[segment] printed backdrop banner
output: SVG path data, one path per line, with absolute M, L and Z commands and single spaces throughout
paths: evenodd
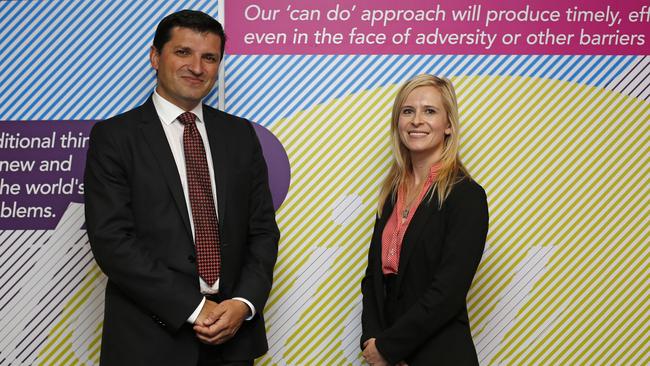
M 93 260 L 84 227 L 82 177 L 88 133 L 93 123 L 140 105 L 155 88 L 155 75 L 147 59 L 156 24 L 168 13 L 185 8 L 200 9 L 223 21 L 229 38 L 218 86 L 204 102 L 254 121 L 267 161 L 282 239 L 273 290 L 265 311 L 270 350 L 256 365 L 362 365 L 359 347 L 361 302 L 360 286 L 372 228 L 378 187 L 390 163 L 388 132 L 390 108 L 398 86 L 417 73 L 431 73 L 451 78 L 457 89 L 461 118 L 461 156 L 476 180 L 486 188 L 490 207 L 490 230 L 484 257 L 467 299 L 473 337 L 482 365 L 575 364 L 641 365 L 650 363 L 649 292 L 650 254 L 650 77 L 650 5 L 645 1 L 422 1 L 349 0 L 309 2 L 293 0 L 244 1 L 135 1 L 100 2 L 67 0 L 53 2 L 31 1 L 0 2 L 0 330 L 0 365 L 96 365 L 99 355 L 106 279 Z
M 650 5 L 641 1 L 631 1 L 614 4 L 565 0 L 550 2 L 536 1 L 529 3 L 516 0 L 496 1 L 463 0 L 434 2 L 417 0 L 405 0 L 398 2 L 387 0 L 363 1 L 345 1 L 329 0 L 314 2 L 303 2 L 292 0 L 276 0 L 266 1 L 245 0 L 227 2 L 225 17 L 231 39 L 230 52 L 238 54 L 430 54 L 434 51 L 440 54 L 646 54 L 650 49 L 646 29 L 650 12 Z

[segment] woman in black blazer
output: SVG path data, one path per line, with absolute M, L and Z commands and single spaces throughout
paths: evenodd
M 418 75 L 404 84 L 399 90 L 393 106 L 391 128 L 391 137 L 394 160 L 380 191 L 378 214 L 369 250 L 368 264 L 362 284 L 363 303 L 361 343 L 365 360 L 372 365 L 477 365 L 478 361 L 470 330 L 466 302 L 466 297 L 482 255 L 488 228 L 488 212 L 486 195 L 482 187 L 472 180 L 459 158 L 459 133 L 458 110 L 454 88 L 450 80 L 429 75 Z

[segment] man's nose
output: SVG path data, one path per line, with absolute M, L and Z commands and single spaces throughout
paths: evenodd
M 200 56 L 193 56 L 189 62 L 188 67 L 191 72 L 198 75 L 203 73 L 203 69 L 202 60 Z

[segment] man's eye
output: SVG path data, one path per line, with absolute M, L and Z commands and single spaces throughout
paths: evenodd
M 190 53 L 186 50 L 176 50 L 176 52 L 175 53 L 180 56 L 184 56 L 189 54 Z

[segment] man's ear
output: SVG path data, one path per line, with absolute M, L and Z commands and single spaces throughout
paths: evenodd
M 159 59 L 160 55 L 157 49 L 152 45 L 150 49 L 150 62 L 152 67 L 157 71 L 159 66 Z

